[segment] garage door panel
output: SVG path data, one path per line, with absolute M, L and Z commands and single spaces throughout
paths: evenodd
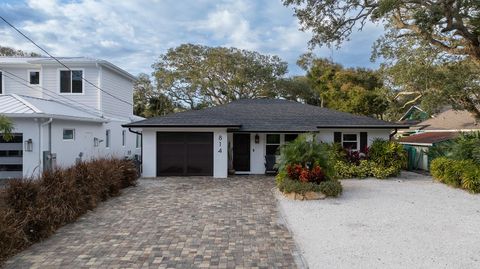
M 157 176 L 178 176 L 201 175 L 205 175 L 209 176 L 213 175 L 213 133 L 199 133 L 157 132 Z

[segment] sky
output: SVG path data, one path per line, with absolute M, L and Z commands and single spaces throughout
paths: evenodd
M 296 64 L 298 57 L 308 51 L 309 32 L 302 32 L 291 7 L 285 7 L 280 0 L 123 0 L 119 1 L 103 0 L 84 0 L 70 1 L 48 0 L 0 0 L 0 14 L 25 33 L 54 56 L 83 56 L 107 60 L 135 75 L 142 73 L 152 74 L 151 66 L 159 56 L 169 49 L 184 43 L 190 43 L 211 46 L 225 46 L 258 51 L 263 54 L 276 55 L 288 63 L 289 71 L 288 75 L 300 75 L 304 73 Z M 375 68 L 379 64 L 370 62 L 371 48 L 374 42 L 383 32 L 383 26 L 368 24 L 362 32 L 355 32 L 349 41 L 344 43 L 340 49 L 332 49 L 325 47 L 317 48 L 313 51 L 317 56 L 329 58 L 347 67 L 364 67 Z M 40 53 L 42 52 L 30 43 L 2 21 L 0 21 L 0 45 Z

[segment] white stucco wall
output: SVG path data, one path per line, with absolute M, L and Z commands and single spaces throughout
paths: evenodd
M 212 132 L 214 141 L 213 142 L 213 176 L 216 178 L 226 178 L 228 174 L 228 150 L 227 150 L 229 138 L 226 128 L 145 128 L 142 130 L 143 138 L 143 171 L 142 176 L 147 178 L 152 177 L 156 177 L 156 165 L 157 161 L 156 152 L 156 132 Z
M 69 121 L 53 119 L 52 123 L 52 152 L 57 155 L 56 165 L 60 167 L 67 167 L 73 165 L 81 151 L 83 154 L 82 160 L 88 160 L 101 157 L 113 157 L 122 158 L 126 156 L 131 157 L 136 154 L 141 155 L 141 149 L 136 147 L 136 135 L 121 127 L 121 125 L 127 122 L 113 121 L 106 123 L 97 123 L 74 121 Z M 33 151 L 27 152 L 24 147 L 23 158 L 23 177 L 35 177 L 42 171 L 43 165 L 43 151 L 48 150 L 48 125 L 40 126 L 49 119 L 17 118 L 13 118 L 15 133 L 22 133 L 24 141 L 32 138 L 33 146 Z M 63 140 L 63 128 L 75 130 L 75 140 Z M 106 129 L 111 129 L 111 144 L 110 148 L 105 148 L 105 133 Z M 94 147 L 93 137 L 103 140 L 98 147 Z M 122 146 L 122 130 L 126 130 L 126 141 L 125 146 Z M 25 142 L 22 146 L 25 147 Z

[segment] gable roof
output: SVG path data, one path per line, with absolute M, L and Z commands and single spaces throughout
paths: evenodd
M 369 117 L 352 114 L 286 100 L 276 99 L 241 99 L 227 104 L 200 110 L 193 110 L 171 114 L 161 117 L 156 117 L 124 125 L 126 127 L 137 127 L 141 128 L 152 127 L 225 127 L 247 132 L 303 132 L 316 131 L 320 128 L 408 128 L 408 126 L 384 121 Z
M 421 145 L 426 145 L 430 146 L 436 143 L 437 143 L 449 140 L 455 137 L 460 133 L 457 132 L 425 132 L 427 133 L 423 133 L 411 135 L 407 137 L 403 137 L 399 139 L 398 138 L 398 142 L 402 144 Z
M 9 94 L 7 95 L 0 95 L 0 113 L 9 117 L 15 118 L 36 117 L 50 117 L 60 119 L 76 120 L 96 122 L 107 122 L 107 120 L 99 115 L 79 108 L 76 108 L 58 101 L 13 94 Z

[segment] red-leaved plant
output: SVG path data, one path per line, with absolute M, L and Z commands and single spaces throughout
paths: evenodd
M 321 182 L 328 180 L 327 179 L 323 170 L 319 165 L 315 165 L 312 169 L 310 169 L 299 164 L 294 164 L 296 165 L 287 165 L 286 167 L 287 173 L 290 179 L 294 180 L 298 180 L 305 183 L 310 182 L 317 183 L 317 184 Z

